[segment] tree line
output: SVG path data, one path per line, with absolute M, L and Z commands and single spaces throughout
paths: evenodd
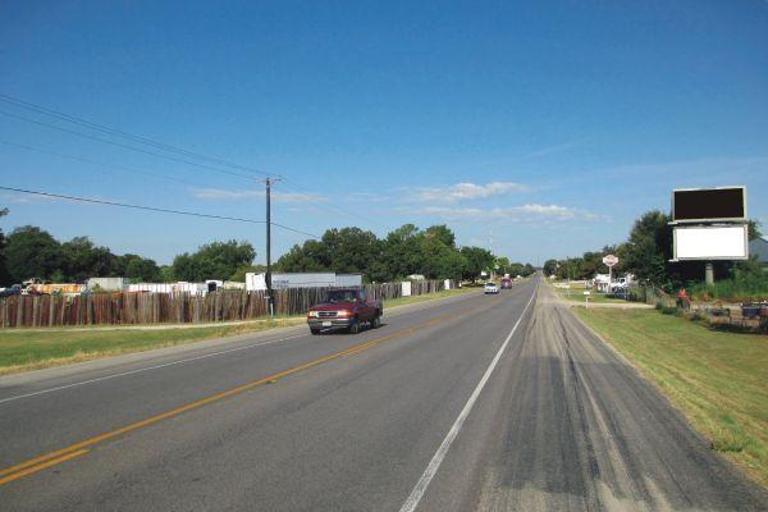
M 546 275 L 554 275 L 560 279 L 592 279 L 598 273 L 607 273 L 608 269 L 602 262 L 604 255 L 611 254 L 618 256 L 619 262 L 614 268 L 614 273 L 630 273 L 642 282 L 653 284 L 667 290 L 673 290 L 703 279 L 705 262 L 695 261 L 671 262 L 673 237 L 672 233 L 671 216 L 658 210 L 653 210 L 643 214 L 635 221 L 626 241 L 616 245 L 604 246 L 602 250 L 585 252 L 582 256 L 558 260 L 552 259 L 546 261 L 542 269 Z M 715 262 L 715 273 L 718 278 L 735 278 L 749 274 L 763 278 L 764 274 L 755 260 L 737 263 L 725 261 Z M 753 240 L 762 236 L 759 223 L 752 220 L 748 223 L 749 239 Z
M 422 275 L 428 279 L 476 280 L 484 272 L 506 273 L 527 276 L 535 271 L 532 265 L 510 262 L 509 258 L 496 256 L 486 249 L 473 246 L 458 247 L 452 230 L 445 225 L 434 225 L 423 230 L 412 224 L 406 224 L 387 234 L 385 238 L 380 239 L 373 232 L 354 227 L 327 230 L 320 240 L 308 240 L 294 246 L 278 260 L 276 267 L 281 271 L 292 272 L 333 271 L 341 273 L 362 273 L 368 282 L 385 282 L 403 279 L 413 274 Z
M 94 244 L 88 237 L 80 236 L 61 242 L 48 232 L 36 226 L 20 226 L 6 236 L 0 229 L 0 285 L 8 285 L 35 278 L 57 282 L 83 282 L 92 277 L 125 277 L 135 282 L 203 281 L 209 279 L 244 281 L 246 272 L 264 272 L 264 267 L 253 263 L 257 252 L 249 242 L 232 240 L 205 244 L 196 251 L 177 255 L 170 265 L 159 265 L 154 260 L 135 254 L 116 255 L 108 248 Z M 309 240 L 293 247 L 276 262 L 273 270 L 287 272 L 332 271 L 343 273 L 362 273 L 367 282 L 385 282 L 404 278 L 412 274 L 420 274 L 429 279 L 477 279 L 483 271 L 527 275 L 534 272 L 532 265 L 510 262 L 508 258 L 498 258 L 485 249 L 478 247 L 457 247 L 454 233 L 444 224 L 422 230 L 411 224 L 406 224 L 379 240 L 374 233 L 355 227 L 327 230 L 320 240 Z M 1 218 L 8 210 L 0 210 Z

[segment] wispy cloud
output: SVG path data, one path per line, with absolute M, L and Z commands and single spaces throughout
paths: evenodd
M 518 222 L 585 220 L 597 220 L 600 216 L 587 211 L 554 204 L 527 203 L 522 205 L 505 208 L 492 208 L 486 209 L 478 208 L 426 207 L 408 211 L 409 213 L 418 215 L 439 217 L 447 219 L 463 219 L 484 220 L 503 219 Z
M 245 189 L 239 190 L 208 188 L 203 189 L 196 189 L 192 192 L 195 198 L 216 201 L 233 201 L 251 199 L 263 199 L 266 193 L 262 190 Z M 273 201 L 286 202 L 316 202 L 325 201 L 328 199 L 320 194 L 302 193 L 286 193 L 273 191 L 271 197 Z
M 454 202 L 465 200 L 482 199 L 497 196 L 507 195 L 512 193 L 528 191 L 529 187 L 520 183 L 512 182 L 491 182 L 484 185 L 468 182 L 463 182 L 444 187 L 424 188 L 416 189 L 416 199 L 428 202 Z

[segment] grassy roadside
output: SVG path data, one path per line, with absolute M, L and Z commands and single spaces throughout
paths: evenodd
M 569 302 L 581 303 L 585 303 L 585 297 L 583 293 L 586 290 L 582 287 L 578 288 L 572 288 L 569 290 L 555 287 L 551 287 L 557 294 L 560 298 Z M 607 297 L 605 294 L 591 291 L 589 298 L 589 303 L 627 303 L 625 300 L 612 297 Z
M 65 329 L 12 329 L 0 330 L 0 375 L 7 374 L 84 361 L 115 355 L 149 350 L 210 339 L 262 331 L 274 328 L 301 325 L 306 321 L 302 315 L 228 325 L 180 328 L 173 326 L 148 330 L 132 328 L 128 326 L 105 330 L 96 328 L 91 330 L 81 328 Z M 459 289 L 425 295 L 395 299 L 385 302 L 385 310 L 393 307 L 445 298 L 470 292 L 474 289 Z
M 652 310 L 578 309 L 576 313 L 620 352 L 640 368 L 642 373 L 661 388 L 675 406 L 682 410 L 694 427 L 712 442 L 712 448 L 732 460 L 762 485 L 768 486 L 768 350 L 768 336 L 713 331 L 696 323 Z

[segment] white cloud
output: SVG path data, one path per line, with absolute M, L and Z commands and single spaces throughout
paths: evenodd
M 514 182 L 492 182 L 482 185 L 469 182 L 463 182 L 457 184 L 445 187 L 425 188 L 416 189 L 416 197 L 418 200 L 431 202 L 454 202 L 464 200 L 480 199 L 509 194 L 515 192 L 523 192 L 529 190 L 527 186 Z
M 600 217 L 593 213 L 560 205 L 550 204 L 530 203 L 512 207 L 484 209 L 478 208 L 425 207 L 408 212 L 418 215 L 442 217 L 448 219 L 464 219 L 485 220 L 502 219 L 520 222 L 553 221 L 582 220 L 596 220 Z
M 245 189 L 239 190 L 234 190 L 210 188 L 194 190 L 193 195 L 197 198 L 207 200 L 228 200 L 232 201 L 250 199 L 263 199 L 266 193 L 262 190 Z M 313 202 L 326 201 L 325 197 L 317 194 L 305 193 L 288 193 L 273 191 L 271 197 L 273 201 L 286 202 Z

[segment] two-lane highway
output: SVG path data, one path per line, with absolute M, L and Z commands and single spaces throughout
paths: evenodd
M 356 335 L 311 336 L 302 329 L 243 338 L 224 344 L 206 344 L 0 380 L 0 510 L 458 510 L 489 509 L 495 510 L 758 509 L 767 505 L 765 494 L 712 454 L 671 407 L 625 363 L 573 319 L 535 279 L 493 297 L 476 294 L 420 306 L 387 318 L 383 328 Z

